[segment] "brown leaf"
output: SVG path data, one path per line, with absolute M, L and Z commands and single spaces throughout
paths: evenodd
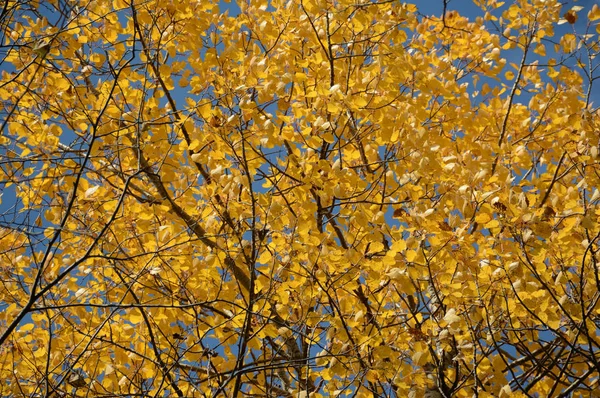
M 502 212 L 506 212 L 507 208 L 503 203 L 499 202 L 495 202 L 493 205 L 496 209 L 497 211 Z
M 578 19 L 577 13 L 573 10 L 568 10 L 563 16 L 563 17 L 567 22 L 571 24 L 575 24 Z
M 75 373 L 70 376 L 68 383 L 74 387 L 78 388 L 83 387 L 87 385 L 87 383 L 84 378 L 84 377 L 77 373 Z
M 438 222 L 438 225 L 442 231 L 451 231 L 453 230 L 451 226 L 445 221 L 441 222 Z
M 546 206 L 544 210 L 543 219 L 548 219 L 555 216 L 556 214 L 555 210 L 551 207 L 550 206 Z
M 394 218 L 399 218 L 403 216 L 409 214 L 402 208 L 398 208 L 394 210 L 393 215 Z

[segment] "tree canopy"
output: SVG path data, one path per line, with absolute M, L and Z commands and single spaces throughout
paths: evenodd
M 475 0 L 471 3 L 436 0 L 414 4 L 388 0 L 264 0 L 229 3 L 212 0 L 2 0 L 1 8 L 0 149 L 0 395 L 36 397 L 200 396 L 309 397 L 331 396 L 426 397 L 590 396 L 600 388 L 599 113 L 593 102 L 598 70 L 600 7 L 554 0 Z

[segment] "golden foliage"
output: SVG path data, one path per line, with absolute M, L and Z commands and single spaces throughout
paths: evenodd
M 56 1 L 7 1 L 2 12 L 2 120 L 0 180 L 4 194 L 0 227 L 0 395 L 5 396 L 337 396 L 552 396 L 589 395 L 598 388 L 600 355 L 599 150 L 600 116 L 592 101 L 598 74 L 599 7 L 562 6 L 558 0 L 474 1 L 472 19 L 445 0 L 434 1 L 443 12 L 431 15 L 426 6 L 387 1 L 247 1 L 233 5 L 217 1 L 131 0 Z

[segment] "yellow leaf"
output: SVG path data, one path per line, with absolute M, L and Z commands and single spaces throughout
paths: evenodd
M 376 253 L 380 252 L 384 250 L 384 246 L 383 243 L 379 242 L 371 242 L 369 246 L 369 253 Z
M 405 240 L 398 240 L 393 243 L 391 247 L 391 250 L 397 253 L 402 251 L 406 249 L 407 245 Z
M 476 222 L 479 224 L 485 224 L 491 220 L 492 220 L 492 216 L 490 215 L 492 214 L 479 212 L 475 218 L 475 222 Z
M 540 43 L 541 44 L 538 44 L 534 50 L 534 54 L 535 53 L 541 56 L 546 56 L 546 50 L 544 45 Z
M 588 14 L 588 18 L 590 21 L 594 21 L 600 19 L 600 8 L 598 4 L 594 4 Z M 598 29 L 598 24 L 596 28 Z
M 296 72 L 294 77 L 295 81 L 300 83 L 306 81 L 307 79 L 307 78 L 306 74 L 298 72 Z
M 327 105 L 327 110 L 329 113 L 336 114 L 341 110 L 341 105 L 335 102 L 329 102 Z
M 212 106 L 210 102 L 206 102 L 197 107 L 197 112 L 199 116 L 205 120 L 208 120 L 212 114 Z
M 191 151 L 195 151 L 200 145 L 201 144 L 199 140 L 197 139 L 195 139 L 191 141 L 188 148 Z
M 140 310 L 131 310 L 128 316 L 127 320 L 133 324 L 138 324 L 142 322 L 143 318 L 140 312 Z
M 426 344 L 422 342 L 419 342 L 414 345 L 414 352 L 411 358 L 414 364 L 418 366 L 422 366 L 430 362 L 431 362 L 431 354 Z
M 499 221 L 495 219 L 493 219 L 488 222 L 484 224 L 484 228 L 489 228 L 487 229 L 496 228 L 500 226 L 500 225 Z
M 361 96 L 360 96 L 358 97 L 357 97 L 352 101 L 356 107 L 361 108 L 366 106 L 367 104 L 367 100 Z

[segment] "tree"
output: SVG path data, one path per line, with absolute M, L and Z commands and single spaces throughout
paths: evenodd
M 592 102 L 598 71 L 600 9 L 547 0 L 519 0 L 511 4 L 482 0 L 458 11 L 449 0 L 436 1 L 437 12 L 398 1 L 329 0 L 247 1 L 232 5 L 215 1 L 113 0 L 2 1 L 1 151 L 2 215 L 0 222 L 0 396 L 93 396 L 264 396 L 298 397 L 338 395 L 415 397 L 592 396 L 600 379 L 599 175 L 600 114 Z

